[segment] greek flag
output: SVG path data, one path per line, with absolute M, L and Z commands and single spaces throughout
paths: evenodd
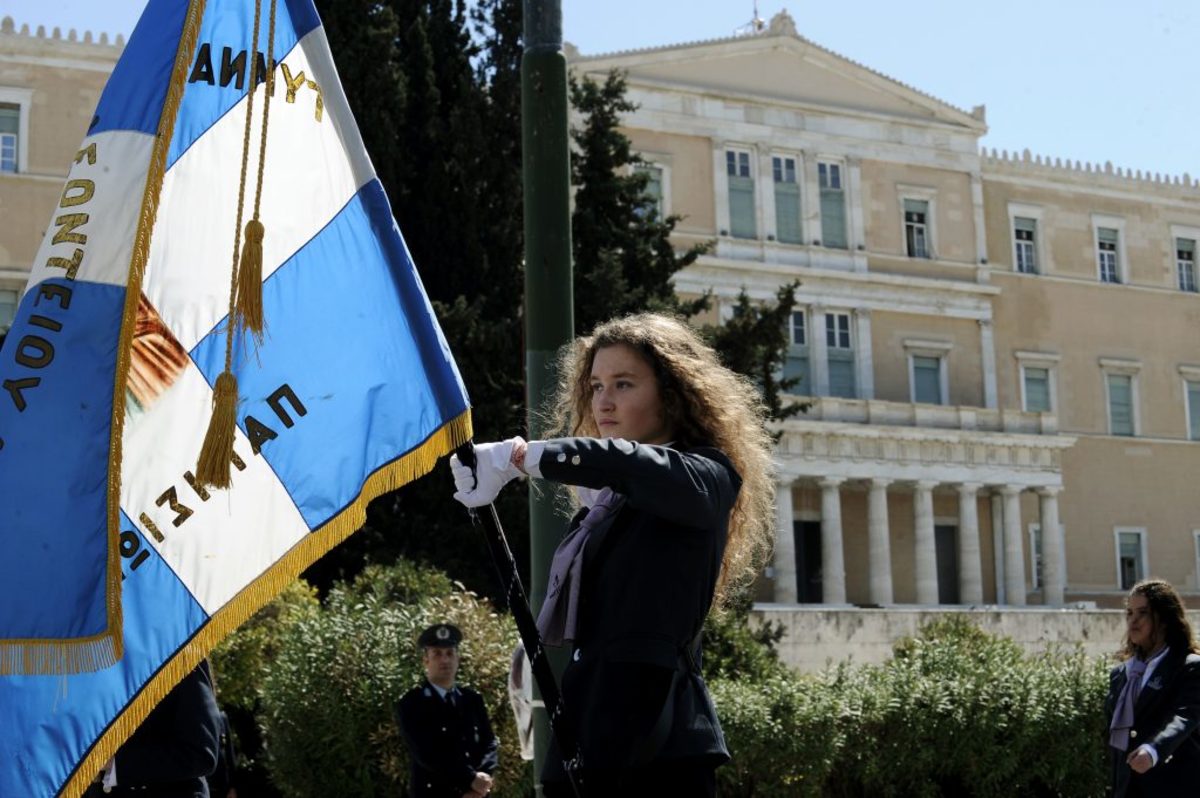
M 349 111 L 319 18 L 308 0 L 249 0 L 150 0 L 104 91 L 55 209 L 0 359 L 0 627 L 0 796 L 79 795 L 152 707 L 222 639 L 314 560 L 360 527 L 369 500 L 413 480 L 472 434 L 466 392 Z M 228 490 L 207 489 L 194 474 L 228 347 L 240 393 Z M 237 235 L 252 216 L 263 222 L 261 304 L 267 327 L 261 344 L 229 323 Z

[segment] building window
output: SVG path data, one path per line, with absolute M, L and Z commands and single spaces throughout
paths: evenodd
M 1116 228 L 1100 227 L 1097 231 L 1097 251 L 1099 274 L 1101 282 L 1117 284 L 1121 282 L 1120 275 L 1118 254 L 1119 232 Z
M 930 203 L 926 200 L 910 199 L 905 198 L 903 201 L 906 250 L 908 257 L 925 258 L 930 258 L 928 219 Z
M 13 290 L 0 290 L 0 334 L 6 333 L 11 326 L 14 320 L 17 307 L 18 297 L 17 291 Z
M 1128 374 L 1111 374 L 1106 374 L 1110 428 L 1110 434 L 1121 436 L 1132 436 L 1136 434 L 1135 425 L 1133 387 L 1133 376 Z
M 0 103 L 0 172 L 15 173 L 19 171 L 19 164 L 20 106 L 12 103 Z
M 841 164 L 827 162 L 818 162 L 818 171 L 822 238 L 821 243 L 826 247 L 848 249 L 845 198 Z
M 1145 544 L 1145 530 L 1133 528 L 1117 528 L 1115 532 L 1117 564 L 1117 575 L 1118 585 L 1121 590 L 1129 590 L 1139 581 L 1145 578 L 1147 571 Z
M 943 392 L 943 358 L 937 357 L 914 355 L 911 359 L 912 387 L 913 401 L 917 403 L 934 404 L 946 404 Z
M 1193 530 L 1194 544 L 1195 560 L 1196 588 L 1200 590 L 1200 530 Z
M 772 156 L 772 167 L 775 196 L 776 220 L 776 236 L 778 241 L 791 244 L 803 244 L 803 235 L 801 225 L 800 187 L 797 178 L 797 160 L 790 156 Z
M 1030 274 L 1038 274 L 1038 269 L 1036 249 L 1037 220 L 1032 218 L 1014 217 L 1013 223 L 1016 270 L 1021 273 Z
M 1200 440 L 1200 381 L 1192 380 L 1185 380 L 1185 390 L 1188 425 L 1188 435 L 1190 440 Z
M 1195 239 L 1176 238 L 1176 260 L 1178 283 L 1179 289 L 1183 291 L 1194 292 L 1198 291 L 1195 267 L 1195 257 L 1196 243 Z
M 1022 367 L 1022 374 L 1024 394 L 1024 402 L 1023 409 L 1028 412 L 1053 412 L 1050 384 L 1050 371 L 1047 367 Z
M 852 398 L 856 396 L 854 351 L 850 328 L 850 315 L 846 313 L 826 313 L 825 318 L 827 357 L 830 392 L 830 396 Z
M 645 183 L 642 193 L 642 200 L 635 212 L 641 218 L 647 217 L 652 210 L 659 219 L 663 218 L 665 211 L 663 201 L 664 197 L 663 186 L 663 171 L 661 167 L 651 164 L 642 164 L 634 167 L 635 174 L 645 175 Z
M 757 238 L 757 230 L 755 216 L 755 189 L 749 150 L 726 150 L 726 160 L 730 217 L 730 229 L 732 237 L 752 239 Z
M 788 324 L 788 350 L 783 372 L 784 379 L 796 380 L 787 390 L 790 394 L 812 395 L 811 379 L 809 365 L 809 352 L 805 311 L 801 310 L 791 312 Z

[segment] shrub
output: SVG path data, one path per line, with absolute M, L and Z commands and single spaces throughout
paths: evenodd
M 302 798 L 333 795 L 364 798 L 402 794 L 407 784 L 408 757 L 393 719 L 392 707 L 401 695 L 424 677 L 415 640 L 424 627 L 445 620 L 463 628 L 461 682 L 481 692 L 501 746 L 501 764 L 496 776 L 498 796 L 525 795 L 530 783 L 530 769 L 520 758 L 506 692 L 509 657 L 518 637 L 511 619 L 497 615 L 486 601 L 448 582 L 444 576 L 401 561 L 393 567 L 368 567 L 351 585 L 337 584 L 331 591 L 321 612 L 299 620 L 285 639 L 263 683 L 261 722 L 268 752 L 268 764 L 274 783 L 287 795 Z
M 712 690 L 735 762 L 718 772 L 722 795 L 941 796 L 988 798 L 995 796 L 1103 796 L 1106 778 L 1102 704 L 1107 687 L 1107 664 L 1076 651 L 1052 651 L 1028 657 L 1012 640 L 984 633 L 962 616 L 950 616 L 923 628 L 918 636 L 900 641 L 891 660 L 880 666 L 841 666 L 814 676 L 790 675 L 758 685 L 730 679 L 716 682 Z

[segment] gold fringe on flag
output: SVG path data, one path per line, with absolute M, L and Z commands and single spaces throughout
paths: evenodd
M 341 512 L 311 534 L 307 535 L 256 580 L 244 588 L 214 614 L 207 624 L 148 681 L 122 714 L 103 734 L 71 775 L 59 795 L 65 798 L 80 798 L 104 765 L 144 720 L 151 710 L 219 643 L 276 596 L 314 562 L 361 527 L 365 521 L 367 505 L 378 496 L 397 489 L 430 472 L 439 459 L 473 438 L 471 411 L 467 410 L 435 431 L 418 446 L 368 477 L 359 495 Z

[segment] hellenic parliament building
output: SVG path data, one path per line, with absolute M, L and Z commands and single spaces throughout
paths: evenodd
M 690 296 L 712 289 L 723 314 L 730 312 L 740 290 L 767 302 L 781 285 L 800 280 L 785 375 L 800 379 L 794 391 L 809 410 L 780 425 L 775 561 L 759 585 L 759 607 L 796 612 L 874 607 L 929 610 L 941 605 L 1014 608 L 1119 606 L 1124 591 L 1142 576 L 1162 576 L 1193 597 L 1200 591 L 1200 416 L 1200 298 L 1196 259 L 1200 230 L 1200 183 L 1188 175 L 1145 174 L 1117 167 L 980 148 L 987 129 L 984 107 L 962 110 L 802 38 L 785 11 L 752 35 L 603 55 L 582 55 L 567 45 L 572 70 L 602 79 L 613 68 L 625 72 L 635 109 L 623 128 L 646 161 L 650 187 L 664 214 L 678 214 L 677 244 L 714 243 L 709 253 L 676 277 L 677 290 Z M 72 156 L 123 42 L 20 29 L 7 17 L 0 24 L 0 328 L 8 325 Z

